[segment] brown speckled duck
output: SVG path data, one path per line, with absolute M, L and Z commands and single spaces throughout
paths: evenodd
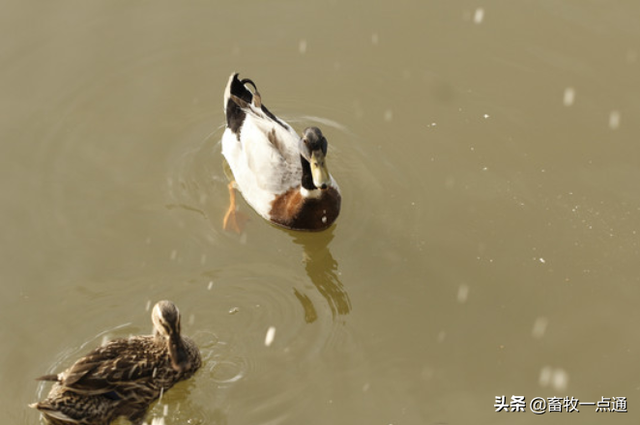
M 222 151 L 233 173 L 234 181 L 229 184 L 231 204 L 223 222 L 224 229 L 240 231 L 240 223 L 236 215 L 235 188 L 239 189 L 245 199 L 257 213 L 274 224 L 293 230 L 320 231 L 332 226 L 340 211 L 341 196 L 338 186 L 328 171 L 326 163 L 327 141 L 318 127 L 309 127 L 304 130 L 302 137 L 298 136 L 291 126 L 270 112 L 264 105 L 255 84 L 249 79 L 240 80 L 235 72 L 229 79 L 224 96 L 224 104 L 226 119 L 226 128 L 222 138 Z
M 47 375 L 37 379 L 55 382 L 47 398 L 30 406 L 39 410 L 50 425 L 107 425 L 117 418 L 123 416 L 136 425 L 142 424 L 150 404 L 176 383 L 191 377 L 201 365 L 200 353 L 194 342 L 180 333 L 180 314 L 178 308 L 171 301 L 160 301 L 154 307 L 152 313 L 154 335 L 116 339 L 92 351 L 77 361 L 68 369 L 56 375 Z

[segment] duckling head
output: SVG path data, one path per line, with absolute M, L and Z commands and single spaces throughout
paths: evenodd
M 190 364 L 181 336 L 180 313 L 176 305 L 170 301 L 164 300 L 155 304 L 152 314 L 152 321 L 154 325 L 154 336 L 166 339 L 166 341 L 173 369 L 180 373 L 189 368 Z

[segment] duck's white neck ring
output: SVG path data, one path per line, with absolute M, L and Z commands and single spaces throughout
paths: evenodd
M 300 192 L 303 198 L 308 198 L 317 199 L 321 197 L 323 191 L 320 189 L 314 189 L 310 190 L 305 188 L 302 186 L 300 186 Z

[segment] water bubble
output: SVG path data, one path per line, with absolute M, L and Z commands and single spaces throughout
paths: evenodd
M 563 100 L 563 104 L 568 107 L 573 105 L 575 101 L 575 89 L 571 87 L 567 87 L 564 91 Z
M 554 390 L 559 391 L 565 391 L 568 385 L 568 381 L 569 377 L 567 372 L 561 368 L 554 368 L 550 366 L 544 366 L 541 370 L 539 378 L 539 384 L 544 387 L 551 386 Z
M 299 42 L 299 51 L 301 54 L 305 54 L 307 50 L 307 40 L 305 39 L 301 39 Z
M 265 346 L 269 347 L 272 344 L 275 337 L 276 328 L 274 326 L 270 326 L 267 331 L 266 335 L 265 336 Z
M 475 24 L 479 24 L 483 22 L 485 13 L 483 8 L 477 8 L 474 13 L 473 20 L 473 21 Z
M 614 110 L 610 112 L 609 119 L 609 127 L 613 130 L 619 129 L 621 116 L 619 111 Z
M 457 296 L 457 301 L 460 303 L 464 303 L 467 301 L 469 292 L 469 286 L 465 284 L 463 284 L 459 286 Z
M 533 326 L 532 332 L 532 336 L 537 339 L 539 339 L 543 337 L 546 332 L 546 331 L 548 324 L 548 319 L 545 317 L 540 317 L 536 318 L 536 319 Z
M 568 374 L 564 369 L 558 368 L 553 375 L 552 383 L 552 387 L 557 391 L 563 391 L 567 388 L 568 384 L 568 378 L 569 380 Z
M 539 377 L 539 385 L 543 387 L 544 387 L 548 386 L 551 380 L 551 376 L 553 371 L 551 367 L 550 366 L 546 366 L 541 369 Z

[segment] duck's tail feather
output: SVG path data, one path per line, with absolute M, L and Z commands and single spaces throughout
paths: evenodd
M 234 134 L 238 135 L 246 117 L 247 110 L 251 110 L 259 115 L 261 114 L 276 122 L 284 128 L 288 128 L 284 123 L 267 109 L 262 102 L 260 93 L 258 92 L 256 84 L 250 79 L 238 79 L 239 73 L 233 73 L 230 77 L 227 85 L 225 89 L 224 100 L 224 104 L 227 126 Z M 247 85 L 253 86 L 253 92 L 248 89 Z
M 252 102 L 253 95 L 245 86 L 243 82 L 238 79 L 238 73 L 233 73 L 230 77 L 224 93 L 224 104 L 227 127 L 235 134 L 238 134 L 246 117 L 246 113 L 244 109 Z M 255 87 L 252 81 L 251 84 Z

